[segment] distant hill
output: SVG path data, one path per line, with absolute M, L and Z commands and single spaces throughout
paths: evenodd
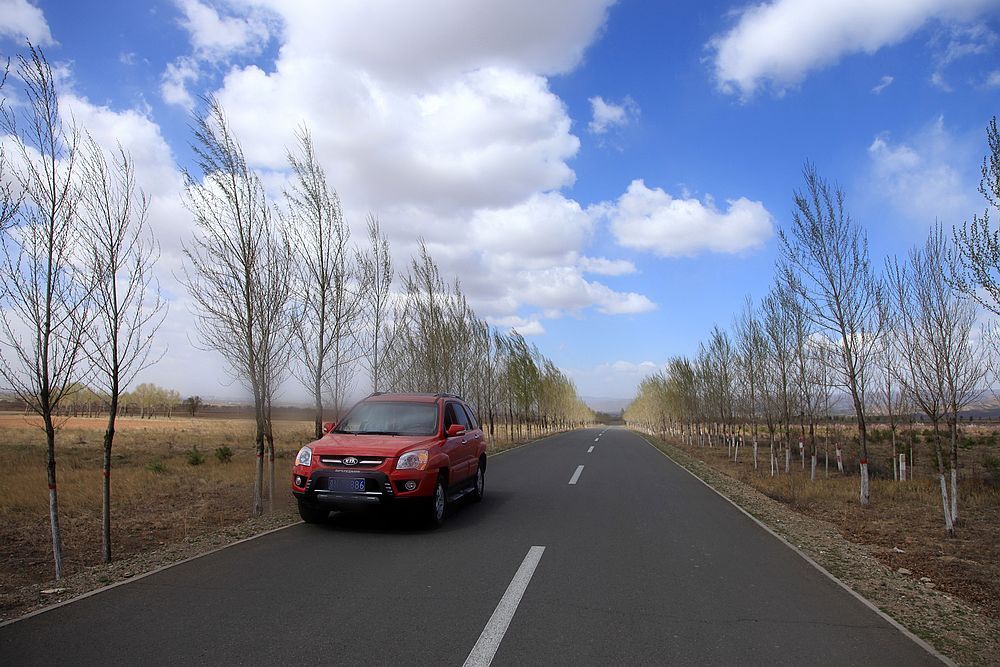
M 581 398 L 588 407 L 597 412 L 603 412 L 611 414 L 615 414 L 629 405 L 633 399 L 629 398 L 625 399 L 621 398 L 580 396 Z

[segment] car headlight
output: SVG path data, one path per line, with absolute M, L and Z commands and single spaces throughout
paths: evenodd
M 296 465 L 311 466 L 312 454 L 311 447 L 305 446 L 299 450 L 295 460 Z
M 426 469 L 429 458 L 427 450 L 418 450 L 405 453 L 397 459 L 396 469 L 401 470 L 405 469 L 420 470 Z

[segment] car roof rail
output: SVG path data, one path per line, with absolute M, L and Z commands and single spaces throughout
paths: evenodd
M 453 393 L 443 392 L 440 392 L 433 394 L 438 397 L 451 398 L 455 398 L 461 400 L 465 400 L 460 396 Z

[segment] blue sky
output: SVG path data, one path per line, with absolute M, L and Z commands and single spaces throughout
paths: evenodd
M 307 123 L 358 237 L 368 210 L 379 214 L 401 267 L 420 237 L 426 240 L 445 274 L 458 276 L 477 311 L 500 327 L 517 327 L 575 380 L 582 395 L 628 398 L 640 378 L 675 354 L 692 354 L 715 322 L 727 327 L 747 294 L 760 298 L 769 288 L 776 256 L 776 230 L 787 223 L 806 159 L 846 189 L 850 211 L 868 230 L 873 256 L 902 253 L 925 236 L 935 218 L 951 226 L 985 206 L 977 191 L 987 121 L 1000 110 L 1000 3 L 996 0 L 774 0 L 765 3 L 574 0 L 284 2 L 276 0 L 195 0 L 83 3 L 0 0 L 0 52 L 13 56 L 30 36 L 59 67 L 65 107 L 106 146 L 118 140 L 132 152 L 152 201 L 150 219 L 164 249 L 158 272 L 173 304 L 157 344 L 169 346 L 169 355 L 143 378 L 189 393 L 225 395 L 231 388 L 220 359 L 193 346 L 188 301 L 176 282 L 180 243 L 192 233 L 191 218 L 180 203 L 180 170 L 189 166 L 190 116 L 202 95 L 217 94 L 268 187 L 281 192 L 284 154 L 299 123 Z

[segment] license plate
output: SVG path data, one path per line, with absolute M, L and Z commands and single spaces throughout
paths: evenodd
M 365 492 L 365 478 L 345 478 L 331 477 L 329 480 L 329 488 L 331 491 L 344 492 Z

